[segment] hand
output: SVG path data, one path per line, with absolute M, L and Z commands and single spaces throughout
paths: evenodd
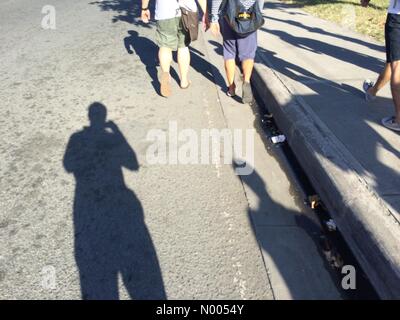
M 368 7 L 370 0 L 360 0 L 360 3 L 362 7 Z
M 210 29 L 213 35 L 216 37 L 220 35 L 220 26 L 218 22 L 212 22 L 210 25 Z
M 210 23 L 209 16 L 206 12 L 203 16 L 202 22 L 203 24 L 203 28 L 205 32 L 210 28 Z
M 118 128 L 116 124 L 112 121 L 108 121 L 105 125 L 106 128 L 110 128 L 111 130 L 115 132 L 118 131 Z
M 144 22 L 142 23 L 148 24 L 151 18 L 151 15 L 150 10 L 146 10 L 142 11 L 141 16 L 141 20 Z

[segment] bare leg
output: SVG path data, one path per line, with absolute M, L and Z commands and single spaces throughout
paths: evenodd
M 392 73 L 391 68 L 391 64 L 389 63 L 387 63 L 384 69 L 379 76 L 374 86 L 369 89 L 368 92 L 370 95 L 375 96 L 377 95 L 378 91 L 382 89 L 391 79 L 391 75 Z
M 244 81 L 245 82 L 249 83 L 251 78 L 252 73 L 254 65 L 254 60 L 252 59 L 247 59 L 242 62 L 242 67 L 243 71 Z
M 190 56 L 190 52 L 188 47 L 184 47 L 186 48 L 179 48 L 178 51 L 178 62 L 180 73 L 180 78 L 181 82 L 180 85 L 183 89 L 189 85 L 188 75 L 190 64 L 190 60 L 191 60 Z
M 242 61 L 243 81 L 244 79 L 243 85 L 242 98 L 242 102 L 246 104 L 251 103 L 254 99 L 250 82 L 251 77 L 254 65 L 254 60 L 252 59 L 247 59 L 243 61 Z
M 161 48 L 158 52 L 158 57 L 160 61 L 160 64 L 162 73 L 160 79 L 160 92 L 163 97 L 169 97 L 171 94 L 171 77 L 169 72 L 170 66 L 171 68 L 172 56 L 172 50 L 168 48 Z
M 235 73 L 236 65 L 235 59 L 227 59 L 229 60 L 225 60 L 225 69 L 228 83 L 228 87 L 231 94 L 234 94 L 235 86 L 234 81 L 235 77 Z
M 172 60 L 172 50 L 168 48 L 163 47 L 159 49 L 159 56 L 160 66 L 163 72 L 170 72 L 170 68 Z
M 395 107 L 395 121 L 400 124 L 400 61 L 396 61 L 391 63 L 392 76 L 391 77 L 391 89 L 394 103 Z
M 169 97 L 171 94 L 170 73 L 170 68 L 172 60 L 172 50 L 168 48 L 163 47 L 159 49 L 159 57 L 160 65 L 162 72 L 160 79 L 160 87 L 161 95 L 165 97 Z

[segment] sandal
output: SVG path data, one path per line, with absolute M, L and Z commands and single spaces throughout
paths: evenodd
M 369 89 L 373 87 L 374 87 L 375 83 L 368 79 L 366 80 L 365 80 L 363 84 L 363 89 L 365 94 L 365 98 L 367 102 L 372 101 L 376 99 L 376 96 L 374 96 L 369 93 Z
M 242 102 L 245 104 L 252 103 L 254 99 L 252 91 L 251 84 L 247 82 L 245 82 L 243 83 L 243 87 Z
M 228 87 L 226 93 L 228 97 L 234 97 L 236 96 L 235 89 L 236 91 L 236 86 L 234 82 L 232 85 Z M 231 87 L 233 88 L 233 92 L 231 91 Z

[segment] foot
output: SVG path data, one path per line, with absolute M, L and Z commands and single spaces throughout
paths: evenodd
M 230 85 L 227 90 L 227 94 L 229 97 L 233 97 L 236 96 L 236 87 L 235 83 L 234 83 Z
M 170 74 L 167 72 L 162 72 L 160 79 L 160 87 L 161 94 L 163 97 L 167 97 L 171 96 L 171 87 Z
M 372 101 L 376 99 L 376 97 L 375 95 L 371 93 L 373 86 L 374 88 L 375 83 L 368 79 L 364 81 L 363 85 L 363 89 L 365 93 L 365 98 L 367 102 Z
M 400 122 L 396 122 L 396 118 L 393 116 L 391 117 L 389 117 L 382 119 L 382 124 L 387 128 L 396 131 L 400 132 Z
M 246 104 L 253 102 L 254 97 L 253 96 L 251 85 L 249 82 L 244 82 L 243 85 L 242 101 L 245 105 Z
M 181 82 L 180 86 L 182 90 L 183 89 L 188 89 L 191 85 L 191 81 L 187 81 L 186 83 Z

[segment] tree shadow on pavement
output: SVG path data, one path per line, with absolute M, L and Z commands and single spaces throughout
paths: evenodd
M 75 258 L 79 270 L 82 299 L 110 300 L 119 299 L 119 275 L 131 299 L 166 299 L 159 263 L 151 237 L 145 223 L 143 209 L 139 200 L 133 192 L 125 185 L 122 168 L 134 171 L 139 170 L 139 166 L 135 153 L 117 126 L 112 121 L 106 122 L 106 107 L 97 102 L 90 105 L 89 110 L 90 125 L 82 130 L 73 134 L 68 143 L 63 162 L 66 171 L 75 175 L 76 183 L 73 216 L 75 240 Z
M 282 59 L 274 52 L 268 50 L 262 47 L 258 47 L 257 52 L 256 62 L 265 63 L 273 69 L 283 74 L 289 78 L 293 80 L 298 81 L 303 83 L 307 83 L 308 87 L 314 88 L 319 82 L 323 82 L 342 91 L 350 93 L 361 98 L 364 97 L 364 92 L 359 89 L 349 85 L 342 83 L 340 84 L 324 78 L 320 77 L 313 73 L 290 61 Z M 263 60 L 265 57 L 266 61 Z
M 384 51 L 385 47 L 384 46 L 360 40 L 360 39 L 355 38 L 335 33 L 332 33 L 322 29 L 321 28 L 311 27 L 308 26 L 299 22 L 292 20 L 285 20 L 265 15 L 264 18 L 268 19 L 266 20 L 271 20 L 283 23 L 286 23 L 306 30 L 309 32 L 333 37 L 347 41 L 351 43 L 356 43 L 377 51 Z
M 361 4 L 359 3 L 355 3 L 351 1 L 337 0 L 296 0 L 295 3 L 283 3 L 279 6 L 284 7 L 293 7 L 295 8 L 313 5 L 319 5 L 329 3 L 349 5 L 357 6 L 361 6 Z M 374 9 L 386 10 L 386 7 L 382 7 L 378 5 L 372 3 L 368 5 Z
M 129 0 L 105 0 L 101 1 L 96 1 L 90 2 L 91 5 L 95 5 L 99 6 L 102 11 L 113 11 L 118 13 L 114 16 L 112 20 L 114 23 L 119 21 L 126 22 L 130 24 L 147 28 L 152 28 L 152 23 L 148 24 L 143 23 L 140 19 L 141 9 L 141 1 Z M 154 3 L 152 0 L 149 6 L 150 10 L 154 13 Z
M 377 58 L 353 51 L 346 48 L 340 47 L 333 44 L 317 40 L 310 37 L 299 37 L 280 30 L 272 30 L 265 28 L 261 28 L 261 31 L 277 36 L 283 41 L 293 46 L 319 54 L 323 54 L 337 59 L 337 60 L 346 62 L 377 73 L 381 72 L 385 65 L 385 62 Z
M 396 199 L 389 196 L 398 193 L 396 180 L 400 178 L 399 170 L 394 169 L 396 165 L 393 161 L 391 165 L 382 161 L 381 156 L 382 150 L 395 159 L 400 159 L 400 151 L 375 129 L 371 124 L 381 126 L 380 120 L 392 112 L 392 101 L 386 98 L 378 98 L 374 109 L 365 105 L 363 91 L 349 84 L 336 82 L 322 78 L 290 61 L 278 57 L 276 53 L 259 47 L 257 61 L 267 65 L 272 69 L 293 80 L 300 82 L 317 94 L 309 95 L 296 95 L 295 99 L 303 100 L 310 106 L 313 111 L 326 125 L 360 163 L 363 171 L 358 173 L 373 180 L 371 187 L 382 196 L 386 196 L 389 203 L 396 203 Z M 343 170 L 348 170 L 347 166 L 343 167 L 341 163 L 334 164 Z

